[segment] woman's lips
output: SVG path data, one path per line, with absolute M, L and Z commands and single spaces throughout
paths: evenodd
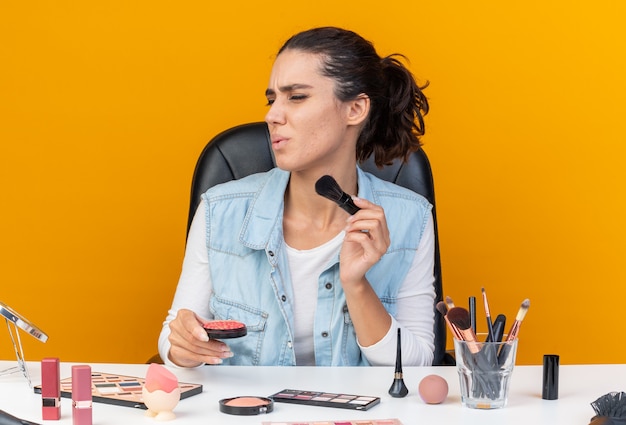
M 278 148 L 286 143 L 288 140 L 287 138 L 280 136 L 273 136 L 271 139 L 272 145 L 274 148 Z

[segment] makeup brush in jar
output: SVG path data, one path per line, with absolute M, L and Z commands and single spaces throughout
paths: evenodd
M 518 338 L 519 331 L 522 323 L 529 308 L 530 304 L 529 299 L 525 299 L 522 303 L 519 309 L 515 320 L 510 330 L 506 340 L 508 343 Z M 499 365 L 503 365 L 506 361 L 511 349 L 511 344 L 505 344 L 500 348 L 500 352 L 498 354 L 498 361 Z
M 471 353 L 474 354 L 481 350 L 475 334 L 472 329 L 470 315 L 467 309 L 460 307 L 453 307 L 448 310 L 446 317 L 453 326 L 458 329 L 459 334 L 461 337 L 460 339 L 467 342 L 467 346 Z
M 444 301 L 439 301 L 436 305 L 436 307 L 439 312 L 444 318 L 444 319 L 447 324 L 453 335 L 455 339 L 461 340 L 463 339 L 459 331 L 456 327 L 456 326 L 451 323 L 450 322 L 447 316 L 448 309 Z
M 486 316 L 488 332 L 488 336 L 491 335 L 492 339 L 494 334 L 493 324 L 491 318 L 486 292 L 484 288 L 485 287 L 481 288 L 481 289 L 484 307 Z

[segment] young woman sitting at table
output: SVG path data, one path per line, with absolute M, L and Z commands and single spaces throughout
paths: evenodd
M 398 327 L 402 329 L 403 364 L 408 365 L 430 365 L 434 348 L 434 290 L 433 286 L 434 234 L 431 206 L 422 196 L 373 176 L 358 169 L 357 162 L 374 154 L 378 166 L 419 149 L 428 103 L 411 73 L 395 55 L 380 58 L 371 43 L 352 31 L 325 26 L 293 35 L 277 53 L 266 92 L 269 108 L 266 117 L 277 167 L 266 173 L 258 174 L 210 188 L 204 195 L 190 229 L 182 271 L 176 293 L 159 338 L 159 353 L 166 363 L 188 368 L 206 364 L 265 365 L 394 365 Z M 355 195 L 352 200 L 361 210 L 351 215 L 314 191 L 316 182 L 323 175 L 332 175 L 345 192 Z M 248 333 L 244 337 L 226 340 L 209 339 L 202 325 L 211 319 L 232 319 L 246 324 Z

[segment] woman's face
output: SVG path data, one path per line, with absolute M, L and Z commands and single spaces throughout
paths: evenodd
M 289 49 L 282 52 L 277 58 L 272 69 L 266 94 L 270 108 L 266 115 L 265 120 L 268 124 L 274 153 L 278 167 L 294 172 L 304 171 L 325 172 L 337 167 L 344 167 L 353 164 L 355 156 L 356 132 L 349 123 L 350 109 L 350 102 L 341 102 L 334 94 L 335 83 L 333 79 L 322 75 L 320 71 L 321 64 L 320 55 Z

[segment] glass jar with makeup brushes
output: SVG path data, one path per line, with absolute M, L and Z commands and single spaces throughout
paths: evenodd
M 515 363 L 518 339 L 507 340 L 492 342 L 484 342 L 478 339 L 473 341 L 461 340 L 455 338 L 454 342 L 456 362 L 460 385 L 461 395 L 461 401 L 464 406 L 477 409 L 496 409 L 506 406 L 508 399 L 508 392 L 511 378 Z

